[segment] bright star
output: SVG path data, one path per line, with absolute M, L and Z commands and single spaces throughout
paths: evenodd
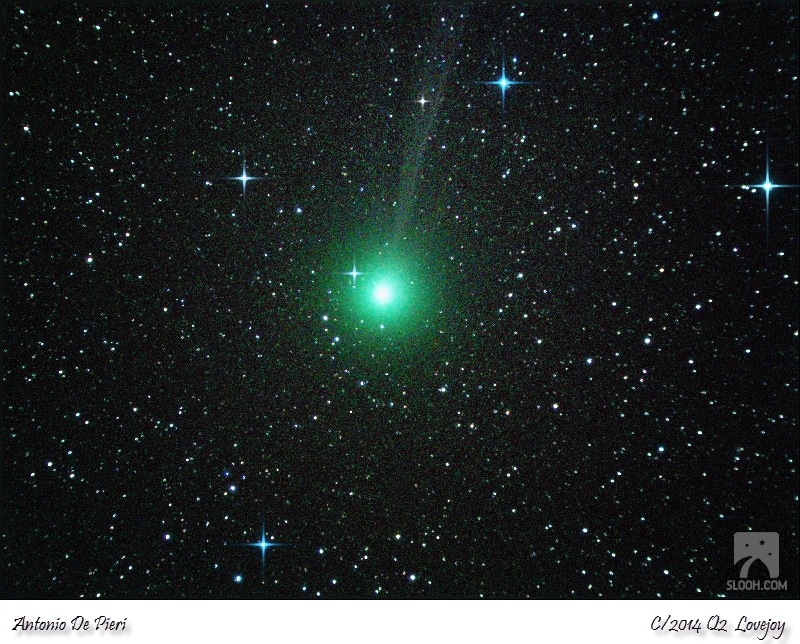
M 268 542 L 265 537 L 265 526 L 264 519 L 262 519 L 262 530 L 261 541 L 254 543 L 250 543 L 240 544 L 244 546 L 261 548 L 262 560 L 262 578 L 263 578 L 265 563 L 265 555 L 268 548 L 291 545 L 291 544 Z
M 510 80 L 506 77 L 504 63 L 501 76 L 498 80 L 486 82 L 485 84 L 493 84 L 499 86 L 501 90 L 501 94 L 503 110 L 505 109 L 505 96 L 507 88 L 512 85 L 521 84 L 520 82 Z
M 418 100 L 416 102 L 420 103 L 421 106 L 424 111 L 425 104 L 426 104 L 432 101 L 426 100 L 423 94 L 422 97 Z
M 226 177 L 230 180 L 241 181 L 242 185 L 242 189 L 243 201 L 246 196 L 246 185 L 248 181 L 260 180 L 262 177 L 257 177 L 249 176 L 246 171 L 246 161 L 243 161 L 242 175 L 235 177 Z
M 765 198 L 765 214 L 766 232 L 769 236 L 769 218 L 770 192 L 775 189 L 780 188 L 796 188 L 800 186 L 793 184 L 775 184 L 771 182 L 769 164 L 769 141 L 767 134 L 765 145 L 766 149 L 765 170 L 765 181 L 761 184 L 751 184 L 742 186 L 743 188 L 751 190 L 758 189 L 764 190 Z
M 494 81 L 482 81 L 481 84 L 493 84 L 498 86 L 501 90 L 503 112 L 505 109 L 505 97 L 506 91 L 511 85 L 526 84 L 532 84 L 525 81 L 516 81 L 509 79 L 506 75 L 504 50 L 503 48 L 502 61 L 501 74 L 500 78 Z
M 356 283 L 357 277 L 362 275 L 365 273 L 357 271 L 355 261 L 354 262 L 352 271 L 341 273 L 352 277 L 353 283 L 353 288 L 356 288 Z

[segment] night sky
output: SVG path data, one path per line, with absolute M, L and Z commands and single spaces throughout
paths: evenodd
M 697 598 L 764 596 L 726 591 L 726 580 L 736 579 L 732 542 L 737 531 L 779 532 L 782 597 L 798 597 L 798 5 L 782 3 L 380 5 L 376 4 L 4 5 L 3 52 L 4 253 L 3 406 L 3 575 L 6 595 L 19 598 Z M 766 567 L 756 561 L 749 577 L 768 578 Z

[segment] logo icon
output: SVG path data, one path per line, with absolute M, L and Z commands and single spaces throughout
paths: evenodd
M 739 576 L 742 580 L 748 578 L 752 563 L 758 560 L 768 569 L 770 577 L 774 579 L 779 576 L 779 536 L 777 532 L 736 532 L 734 536 L 734 565 L 741 566 Z

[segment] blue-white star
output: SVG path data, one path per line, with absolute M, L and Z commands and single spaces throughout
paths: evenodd
M 242 185 L 242 189 L 243 201 L 246 197 L 246 185 L 248 181 L 259 180 L 263 178 L 257 177 L 248 176 L 246 170 L 246 161 L 243 161 L 243 167 L 241 176 L 231 177 L 227 177 L 228 181 L 229 180 L 241 181 Z
M 517 81 L 509 79 L 506 75 L 504 50 L 503 48 L 501 75 L 496 81 L 480 81 L 481 84 L 491 84 L 496 85 L 501 89 L 502 105 L 503 111 L 505 111 L 505 97 L 506 91 L 511 85 L 528 84 L 533 84 L 526 81 Z
M 246 543 L 240 545 L 252 547 L 257 547 L 261 549 L 262 559 L 262 578 L 264 573 L 265 563 L 265 557 L 267 549 L 274 547 L 292 545 L 289 544 L 270 542 L 266 540 L 265 531 L 265 522 L 262 518 L 262 530 L 261 541 L 254 543 Z
M 357 287 L 356 286 L 356 281 L 357 277 L 362 275 L 365 273 L 359 272 L 357 271 L 355 261 L 354 261 L 352 270 L 353 271 L 341 273 L 352 277 L 353 283 L 353 288 Z
M 742 188 L 751 190 L 762 189 L 765 195 L 765 209 L 766 233 L 769 234 L 769 215 L 770 193 L 772 190 L 780 188 L 798 188 L 800 186 L 796 184 L 778 184 L 772 183 L 770 176 L 769 163 L 769 141 L 767 136 L 766 141 L 765 179 L 763 183 L 759 184 L 747 184 L 742 186 Z

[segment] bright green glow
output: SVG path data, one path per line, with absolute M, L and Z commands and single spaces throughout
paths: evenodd
M 373 294 L 375 300 L 378 304 L 383 305 L 388 304 L 393 298 L 393 293 L 391 288 L 388 284 L 384 283 L 379 283 L 376 287 Z
M 430 347 L 428 341 L 434 338 L 429 316 L 439 314 L 432 309 L 441 298 L 432 296 L 434 289 L 429 273 L 419 271 L 422 263 L 414 252 L 393 249 L 391 253 L 378 244 L 372 245 L 360 238 L 352 242 L 332 241 L 330 279 L 324 285 L 327 293 L 324 297 L 325 313 L 331 317 L 330 328 L 342 340 L 335 343 L 353 359 L 378 360 L 385 372 L 388 365 L 381 362 L 381 355 L 391 355 L 393 361 L 402 356 L 414 356 Z
M 365 275 L 363 286 L 359 279 L 359 286 L 353 294 L 356 307 L 355 311 L 364 325 L 377 330 L 394 333 L 408 325 L 415 315 L 414 311 L 413 282 L 408 276 L 393 266 L 388 267 L 378 266 Z M 414 328 L 412 323 L 408 330 Z

